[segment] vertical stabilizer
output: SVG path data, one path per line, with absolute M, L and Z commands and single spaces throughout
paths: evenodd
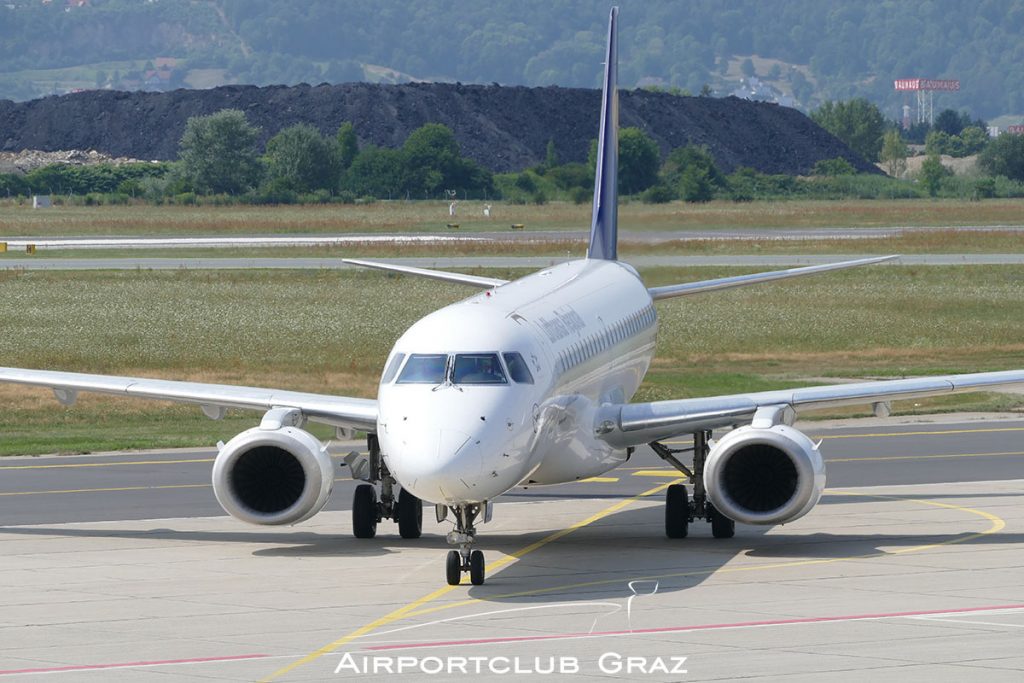
M 617 25 L 618 7 L 613 7 L 610 12 L 608 37 L 602 97 L 591 232 L 587 257 L 591 259 L 617 260 L 617 178 L 618 156 L 618 104 L 617 81 Z

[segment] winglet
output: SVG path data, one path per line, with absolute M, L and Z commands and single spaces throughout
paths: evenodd
M 587 257 L 591 259 L 617 260 L 617 177 L 618 155 L 618 108 L 617 79 L 617 25 L 618 7 L 613 7 L 610 12 L 608 37 L 603 88 L 595 182 L 591 233 Z

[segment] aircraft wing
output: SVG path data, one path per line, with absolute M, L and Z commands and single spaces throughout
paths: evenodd
M 1024 391 L 1024 369 L 1000 372 L 978 373 L 832 385 L 701 398 L 607 405 L 599 410 L 595 428 L 597 437 L 616 447 L 634 446 L 701 430 L 752 423 L 759 410 L 777 409 L 787 411 L 864 404 L 1017 387 Z
M 343 262 L 357 266 L 394 272 L 469 285 L 484 288 L 494 288 L 506 284 L 507 280 L 429 269 L 371 261 L 352 259 L 342 259 Z
M 297 408 L 307 419 L 335 426 L 375 431 L 377 418 L 377 402 L 373 400 L 250 387 L 152 379 L 0 367 L 0 382 L 30 385 L 52 388 L 59 402 L 65 405 L 73 404 L 79 392 L 88 392 L 198 404 L 207 416 L 216 419 L 222 417 L 225 409 L 269 410 L 273 408 Z

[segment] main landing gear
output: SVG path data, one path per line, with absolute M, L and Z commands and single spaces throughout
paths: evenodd
M 447 540 L 450 545 L 459 545 L 459 550 L 449 550 L 446 559 L 446 578 L 449 585 L 460 585 L 462 573 L 469 572 L 472 585 L 478 586 L 483 584 L 485 579 L 485 561 L 482 551 L 472 549 L 476 532 L 474 524 L 478 516 L 483 512 L 486 520 L 488 504 L 466 504 L 444 509 L 444 514 L 438 507 L 438 521 L 442 521 L 449 508 L 455 517 L 456 528 L 447 535 Z
M 693 485 L 693 498 L 689 498 L 686 487 L 680 484 L 670 485 L 666 491 L 665 518 L 666 535 L 670 538 L 685 538 L 688 534 L 689 524 L 697 519 L 703 519 L 711 524 L 713 538 L 732 538 L 735 532 L 735 522 L 718 511 L 714 507 L 707 499 L 703 478 L 704 464 L 709 451 L 708 442 L 711 436 L 711 431 L 699 431 L 693 434 L 694 446 L 688 449 L 671 449 L 657 441 L 649 444 L 656 454 L 688 477 Z M 676 454 L 693 451 L 693 469 L 688 468 L 675 457 Z
M 391 519 L 398 523 L 400 537 L 407 539 L 415 539 L 420 537 L 422 532 L 422 501 L 410 492 L 402 488 L 395 496 L 396 481 L 388 470 L 380 453 L 379 443 L 376 435 L 372 434 L 368 436 L 369 457 L 365 464 L 361 463 L 353 467 L 353 473 L 368 482 L 357 486 L 353 497 L 352 510 L 353 532 L 356 538 L 368 539 L 375 537 L 378 523 L 384 519 Z M 380 496 L 378 497 L 376 483 L 380 483 Z

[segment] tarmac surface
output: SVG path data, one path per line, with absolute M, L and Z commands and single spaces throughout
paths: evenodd
M 1024 420 L 986 417 L 969 421 L 805 423 L 806 432 L 823 440 L 830 484 L 819 507 L 793 524 L 768 529 L 738 525 L 734 539 L 717 540 L 698 522 L 685 540 L 664 537 L 662 494 L 677 476 L 649 452 L 638 452 L 626 466 L 592 481 L 517 491 L 497 501 L 493 522 L 481 527 L 478 544 L 490 562 L 485 586 L 446 586 L 443 579 L 444 525 L 425 509 L 423 539 L 402 541 L 389 521 L 372 541 L 351 538 L 348 508 L 353 485 L 342 468 L 329 509 L 298 528 L 251 528 L 222 514 L 209 487 L 211 450 L 4 459 L 0 463 L 0 566 L 5 588 L 0 603 L 0 679 L 47 675 L 64 680 L 322 680 L 330 678 L 456 680 L 545 677 L 556 680 L 863 680 L 866 675 L 883 679 L 1020 681 L 1024 672 Z M 339 453 L 359 444 L 336 444 Z
M 483 230 L 452 230 L 442 233 L 414 232 L 388 233 L 336 233 L 286 234 L 155 236 L 126 235 L 84 236 L 18 236 L 0 237 L 0 241 L 6 242 L 10 251 L 24 251 L 29 244 L 40 250 L 55 250 L 187 248 L 219 248 L 316 246 L 375 243 L 485 242 L 489 243 L 586 241 L 589 230 L 512 230 L 495 228 Z M 875 239 L 894 237 L 904 234 L 952 231 L 967 233 L 1024 233 L 1024 228 L 1019 225 L 924 227 L 920 226 L 783 228 L 634 230 L 625 227 L 619 235 L 624 242 L 656 243 L 682 241 L 705 241 L 764 240 L 779 241 Z

